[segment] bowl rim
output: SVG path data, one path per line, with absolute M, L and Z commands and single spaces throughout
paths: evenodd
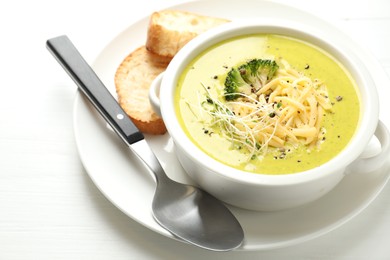
M 358 158 L 367 145 L 374 133 L 379 119 L 379 100 L 374 82 L 362 59 L 348 46 L 356 44 L 350 38 L 340 39 L 336 37 L 329 37 L 329 32 L 321 31 L 307 24 L 281 18 L 252 18 L 250 19 L 240 19 L 216 27 L 201 34 L 189 42 L 177 53 L 168 66 L 161 81 L 160 94 L 161 115 L 166 123 L 167 130 L 176 145 L 184 151 L 190 150 L 187 154 L 196 163 L 210 171 L 217 173 L 222 177 L 237 182 L 258 185 L 290 185 L 324 178 L 330 174 L 337 172 L 342 173 L 348 165 Z M 343 64 L 356 81 L 360 93 L 361 109 L 359 126 L 348 145 L 335 157 L 322 165 L 302 172 L 278 175 L 274 175 L 248 172 L 234 168 L 212 158 L 205 153 L 190 140 L 184 132 L 177 119 L 174 104 L 174 89 L 180 75 L 189 62 L 204 50 L 226 39 L 255 33 L 269 33 L 286 35 L 303 40 L 323 49 L 335 57 L 339 62 Z

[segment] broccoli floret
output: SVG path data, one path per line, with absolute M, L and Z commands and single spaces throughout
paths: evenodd
M 275 61 L 273 60 L 253 59 L 246 63 L 241 65 L 237 68 L 232 68 L 228 73 L 225 82 L 225 100 L 233 100 L 239 97 L 241 93 L 245 94 L 249 94 L 253 92 L 257 92 L 263 86 L 269 82 L 274 76 L 279 67 Z
M 243 92 L 243 88 L 248 86 L 246 85 L 248 85 L 241 76 L 239 70 L 235 69 L 237 68 L 232 68 L 228 73 L 225 82 L 225 99 L 228 100 L 233 100 L 239 97 L 239 92 Z
M 274 75 L 278 68 L 278 66 L 276 62 L 272 60 L 254 59 L 247 63 L 240 66 L 238 69 L 241 73 L 242 77 L 246 82 L 254 87 L 254 88 L 259 89 L 269 81 Z

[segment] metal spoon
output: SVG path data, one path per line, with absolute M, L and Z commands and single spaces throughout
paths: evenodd
M 235 217 L 223 203 L 204 191 L 196 187 L 182 184 L 168 178 L 157 159 L 147 144 L 142 133 L 138 130 L 100 80 L 92 69 L 83 58 L 66 35 L 47 40 L 47 48 L 59 62 L 89 100 L 116 132 L 131 149 L 148 167 L 154 173 L 157 185 L 152 207 L 154 217 L 159 224 L 178 238 L 203 248 L 216 251 L 226 251 L 234 249 L 240 246 L 245 236 L 241 226 Z

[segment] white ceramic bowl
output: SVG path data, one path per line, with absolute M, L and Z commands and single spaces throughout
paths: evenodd
M 205 190 L 227 203 L 240 207 L 253 210 L 263 210 L 267 211 L 291 208 L 316 200 L 334 188 L 347 173 L 369 172 L 382 166 L 383 162 L 388 158 L 389 150 L 389 133 L 385 126 L 379 121 L 379 104 L 376 87 L 367 69 L 357 53 L 352 53 L 347 46 L 352 43 L 339 42 L 335 39 L 329 39 L 325 32 L 320 32 L 310 26 L 280 19 L 252 19 L 232 22 L 218 27 L 202 34 L 187 44 L 173 59 L 165 72 L 154 81 L 151 88 L 150 96 L 151 102 L 157 111 L 160 110 L 168 131 L 174 142 L 177 156 L 180 162 L 191 178 Z M 174 94 L 178 78 L 189 62 L 205 49 L 221 41 L 237 36 L 255 33 L 269 33 L 286 35 L 309 42 L 329 52 L 347 68 L 357 82 L 361 98 L 361 120 L 356 133 L 347 147 L 333 159 L 318 167 L 304 172 L 282 175 L 255 174 L 235 169 L 219 162 L 208 156 L 195 145 L 191 141 L 183 131 L 176 117 L 174 102 Z M 369 158 L 364 159 L 360 157 L 374 134 L 378 138 L 382 148 L 379 153 Z

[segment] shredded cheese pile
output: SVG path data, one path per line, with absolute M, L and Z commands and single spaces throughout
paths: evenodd
M 210 92 L 206 87 L 206 101 L 202 101 L 200 107 L 208 116 L 208 120 L 202 119 L 211 127 L 219 129 L 219 133 L 232 141 L 233 146 L 237 149 L 247 148 L 250 153 L 250 157 L 264 155 L 270 147 L 283 149 L 305 145 L 309 148 L 316 147 L 323 138 L 325 130 L 322 126 L 324 113 L 332 110 L 332 105 L 328 96 L 326 85 L 320 80 L 310 78 L 290 67 L 288 63 L 283 61 L 283 67 L 278 69 L 274 78 L 255 93 L 248 94 L 238 93 L 239 98 L 232 101 L 226 101 L 222 98 L 212 96 Z

